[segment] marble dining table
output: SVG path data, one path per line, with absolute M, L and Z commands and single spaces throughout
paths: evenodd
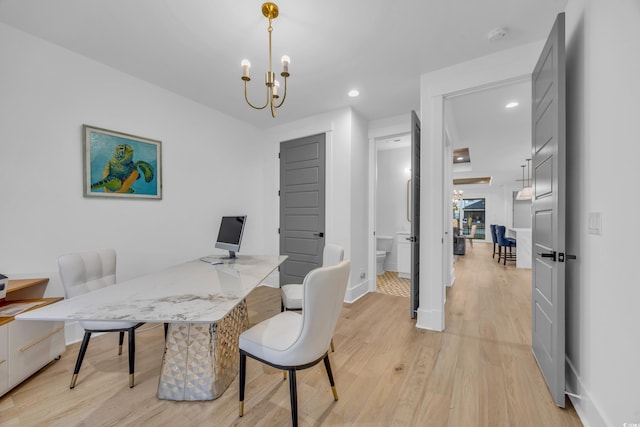
M 157 395 L 159 399 L 178 400 L 211 400 L 220 396 L 237 375 L 239 358 L 238 337 L 249 325 L 246 296 L 286 260 L 287 256 L 241 255 L 235 259 L 216 262 L 204 262 L 199 259 L 187 262 L 129 280 L 16 316 L 17 320 L 75 321 L 90 320 L 113 321 L 126 320 L 137 322 L 168 324 Z

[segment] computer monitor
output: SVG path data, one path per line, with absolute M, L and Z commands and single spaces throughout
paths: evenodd
M 241 242 L 246 221 L 246 215 L 244 216 L 226 216 L 222 217 L 221 223 L 217 239 L 215 245 L 216 248 L 228 250 L 230 255 L 225 259 L 232 259 L 236 258 L 236 252 L 239 252 Z

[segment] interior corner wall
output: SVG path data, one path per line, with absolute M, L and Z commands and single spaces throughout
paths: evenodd
M 248 220 L 242 247 L 243 253 L 262 253 L 266 250 L 262 214 L 265 195 L 255 183 L 263 180 L 262 147 L 255 128 L 206 107 L 6 25 L 0 23 L 0 159 L 0 198 L 2 205 L 0 228 L 0 271 L 14 278 L 39 276 L 51 277 L 46 296 L 62 296 L 63 290 L 57 273 L 57 259 L 61 254 L 107 247 L 115 248 L 118 255 L 118 280 L 124 280 L 180 262 L 215 252 L 213 247 L 221 215 L 248 214 Z M 99 127 L 160 140 L 162 145 L 162 200 L 83 198 L 83 123 Z
M 367 152 L 366 123 L 350 109 L 347 108 L 276 126 L 265 131 L 264 136 L 270 145 L 273 156 L 266 160 L 273 172 L 265 175 L 265 179 L 271 179 L 267 186 L 276 194 L 279 187 L 279 165 L 277 157 L 280 142 L 322 133 L 326 133 L 326 194 L 325 241 L 342 245 L 345 250 L 345 257 L 351 260 L 350 280 L 345 301 L 352 301 L 360 297 L 367 289 L 366 279 L 360 279 L 361 271 L 368 272 L 366 252 L 366 223 L 354 225 L 361 218 L 366 218 L 366 195 L 368 183 L 368 169 L 366 165 L 368 156 Z M 279 240 L 277 233 L 279 218 L 279 210 L 278 201 L 265 198 L 265 228 L 274 232 L 268 236 L 271 250 L 278 251 Z M 364 196 L 364 206 L 355 204 Z
M 588 0 L 570 0 L 566 10 L 567 98 L 567 253 L 576 254 L 578 260 L 568 262 L 566 269 L 566 317 L 567 389 L 581 397 L 571 399 L 585 426 L 618 426 L 640 424 L 640 403 L 638 388 L 640 381 L 640 342 L 638 338 L 640 289 L 637 278 L 638 242 L 633 238 L 640 201 L 627 193 L 638 181 L 638 169 L 633 162 L 640 157 L 638 106 L 640 95 L 640 58 L 637 53 L 640 39 L 640 4 L 634 0 L 603 2 Z M 590 231 L 589 218 L 593 214 L 601 216 L 601 232 Z

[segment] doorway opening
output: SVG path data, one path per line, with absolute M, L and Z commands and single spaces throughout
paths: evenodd
M 374 147 L 374 219 L 375 241 L 374 245 L 375 261 L 375 280 L 374 291 L 409 298 L 410 294 L 410 243 L 407 239 L 410 235 L 411 227 L 409 215 L 409 181 L 411 177 L 411 137 L 409 133 L 375 139 Z

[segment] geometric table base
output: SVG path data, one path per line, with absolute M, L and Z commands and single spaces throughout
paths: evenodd
M 246 300 L 243 300 L 222 319 L 216 323 L 177 323 L 169 324 L 165 345 L 157 396 L 160 399 L 184 401 L 212 400 L 218 398 L 228 387 L 238 373 L 239 365 L 239 335 L 249 327 L 249 321 Z

